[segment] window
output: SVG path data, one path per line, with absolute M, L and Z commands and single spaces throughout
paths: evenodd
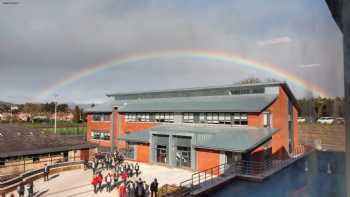
M 150 114 L 148 113 L 126 113 L 125 116 L 126 121 L 131 122 L 150 122 Z
M 199 116 L 199 122 L 202 123 L 206 123 L 206 118 L 205 113 L 200 113 Z
M 183 122 L 186 123 L 193 123 L 194 121 L 194 113 L 183 113 Z
M 219 123 L 222 124 L 231 124 L 231 114 L 229 113 L 219 113 Z
M 272 116 L 270 112 L 264 112 L 263 116 L 264 126 L 266 128 L 271 128 L 272 126 Z
M 174 114 L 172 113 L 156 113 L 155 116 L 155 120 L 158 122 L 172 122 L 170 123 L 174 122 Z
M 218 124 L 219 122 L 219 113 L 207 113 L 207 123 L 212 124 Z
M 248 125 L 248 118 L 246 113 L 234 113 L 233 118 L 233 124 L 236 125 Z
M 97 140 L 110 140 L 110 133 L 105 131 L 95 131 L 91 132 L 91 135 L 92 139 Z
M 110 121 L 110 114 L 93 114 L 93 118 L 92 116 L 93 121 Z

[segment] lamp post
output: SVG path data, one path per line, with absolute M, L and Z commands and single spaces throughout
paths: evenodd
M 57 131 L 57 99 L 58 95 L 56 94 L 54 95 L 55 101 L 54 103 L 55 105 L 54 120 L 54 132 L 56 135 Z

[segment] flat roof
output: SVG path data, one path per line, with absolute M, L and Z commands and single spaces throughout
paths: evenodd
M 12 124 L 0 124 L 0 158 L 5 158 L 10 157 L 32 155 L 39 154 L 43 154 L 53 152 L 59 152 L 73 150 L 92 148 L 97 146 L 90 144 L 79 138 L 68 136 L 62 136 L 49 133 L 42 131 L 38 129 L 31 128 L 27 128 Z
M 279 129 L 271 128 L 260 128 L 228 126 L 220 126 L 216 125 L 210 126 L 201 126 L 172 124 L 168 124 L 136 132 L 131 132 L 124 135 L 125 136 L 119 139 L 131 142 L 150 143 L 151 134 L 176 135 L 182 136 L 186 136 L 191 135 L 194 139 L 194 144 L 191 145 L 196 148 L 203 148 L 207 149 L 228 151 L 239 152 L 244 153 L 253 150 L 264 143 L 271 139 L 272 135 L 279 131 Z

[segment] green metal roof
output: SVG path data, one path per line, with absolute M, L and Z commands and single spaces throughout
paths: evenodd
M 240 152 L 247 152 L 256 148 L 271 138 L 273 134 L 277 132 L 279 129 L 271 128 L 263 128 L 241 127 L 234 127 L 218 125 L 208 126 L 203 126 L 199 125 L 195 126 L 191 125 L 167 124 L 168 125 L 162 125 L 159 127 L 148 129 L 142 131 L 136 132 L 132 132 L 125 135 L 121 139 L 126 141 L 148 143 L 150 142 L 151 133 L 156 134 L 174 135 L 185 136 L 191 136 L 194 138 L 194 142 L 193 147 L 200 148 L 204 148 L 208 149 L 229 151 Z
M 142 131 L 138 132 L 131 132 L 126 134 L 122 137 L 119 138 L 119 139 L 131 142 L 132 142 L 149 143 L 150 141 L 150 132 L 148 131 Z
M 93 107 L 87 108 L 85 111 L 85 112 L 90 113 L 94 112 L 95 113 L 107 113 L 112 112 L 112 106 L 116 104 L 113 102 L 106 102 L 108 103 L 98 104 Z
M 201 91 L 209 91 L 223 89 L 239 88 L 250 87 L 262 87 L 275 86 L 286 85 L 286 82 L 263 82 L 259 83 L 241 84 L 228 84 L 212 86 L 195 87 L 187 88 L 166 89 L 157 90 L 139 91 L 120 92 L 118 93 L 107 94 L 107 97 L 125 98 L 129 96 L 133 96 L 135 95 L 139 96 L 143 96 L 146 94 L 150 94 L 148 95 L 155 94 L 173 93 L 177 92 L 184 93 L 188 92 Z
M 188 97 L 163 98 L 153 99 L 132 100 L 117 104 L 118 108 L 118 111 L 123 112 L 260 112 L 274 101 L 277 97 L 277 95 L 257 94 L 251 94 L 247 95 L 238 95 L 216 96 Z

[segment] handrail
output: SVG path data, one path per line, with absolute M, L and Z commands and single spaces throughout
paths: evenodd
M 314 149 L 311 147 L 301 145 L 293 149 L 292 153 L 288 154 L 289 158 L 284 160 L 280 159 L 276 157 L 271 157 L 270 159 L 262 161 L 248 161 L 244 160 L 238 161 L 231 163 L 226 163 L 215 166 L 192 174 L 191 178 L 183 181 L 179 184 L 180 188 L 179 192 L 171 193 L 171 196 L 187 196 L 183 194 L 189 194 L 197 188 L 202 187 L 200 186 L 209 182 L 213 183 L 216 178 L 228 174 L 261 176 L 265 176 L 272 170 L 277 170 L 283 168 L 307 153 L 312 151 Z
M 44 168 L 40 168 L 40 169 L 33 170 L 25 172 L 22 174 L 14 178 L 4 181 L 0 181 L 0 189 L 3 188 L 13 185 L 20 182 L 24 179 L 41 173 L 44 171 Z M 58 163 L 50 165 L 49 166 L 50 169 L 54 169 L 57 168 L 62 167 L 79 164 L 82 164 L 86 161 L 80 160 L 78 161 L 73 161 Z

